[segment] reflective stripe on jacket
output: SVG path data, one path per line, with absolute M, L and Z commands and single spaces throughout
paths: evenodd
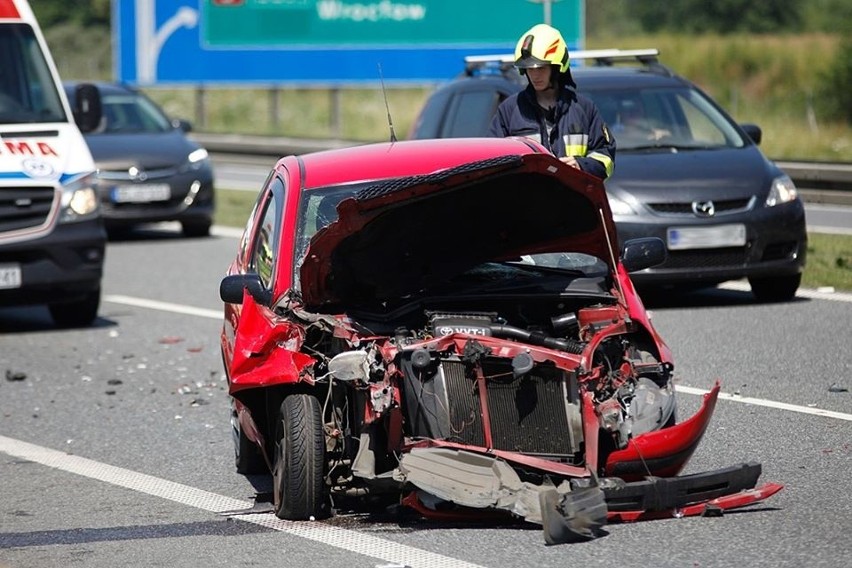
M 489 135 L 498 137 L 523 136 L 539 142 L 557 157 L 574 156 L 582 170 L 604 179 L 613 172 L 616 147 L 615 141 L 593 102 L 589 99 L 568 88 L 563 89 L 556 105 L 553 117 L 554 126 L 548 137 L 544 111 L 537 103 L 532 85 L 528 85 L 526 89 L 509 97 L 500 104 L 491 124 Z

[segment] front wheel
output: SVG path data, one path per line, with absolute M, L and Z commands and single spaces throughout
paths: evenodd
M 752 293 L 758 301 L 765 302 L 781 302 L 788 301 L 794 298 L 797 290 L 801 282 L 801 274 L 790 275 L 764 278 L 749 278 L 749 283 L 751 287 Z
M 91 325 L 97 317 L 100 300 L 100 288 L 88 293 L 82 300 L 75 302 L 52 303 L 48 307 L 50 313 L 56 325 L 67 328 L 76 327 L 85 327 Z
M 201 221 L 183 221 L 181 224 L 182 228 L 182 232 L 185 237 L 206 237 L 210 235 L 211 222 L 206 220 Z
M 320 405 L 315 397 L 303 394 L 294 394 L 285 398 L 281 406 L 278 419 L 279 436 L 275 451 L 275 461 L 273 474 L 274 512 L 280 519 L 303 520 L 326 517 L 329 511 L 327 495 L 324 478 L 325 456 L 325 444 Z

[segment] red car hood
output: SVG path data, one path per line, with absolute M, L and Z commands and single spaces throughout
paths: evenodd
M 307 307 L 331 303 L 350 304 L 402 297 L 444 281 L 486 261 L 518 259 L 521 255 L 551 252 L 583 252 L 602 259 L 613 268 L 607 241 L 615 243 L 616 233 L 602 181 L 544 154 L 500 156 L 431 173 L 380 181 L 338 204 L 338 220 L 313 236 L 300 271 L 302 300 Z

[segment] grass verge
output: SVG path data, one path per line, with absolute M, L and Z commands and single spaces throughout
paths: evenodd
M 852 291 L 852 236 L 815 233 L 808 233 L 809 240 L 807 248 L 807 264 L 803 277 L 802 286 L 813 288 L 823 286 L 831 286 L 838 290 Z
M 214 214 L 214 224 L 222 226 L 240 228 L 244 227 L 257 199 L 257 193 L 251 191 L 233 190 L 216 188 L 216 206 Z
M 837 290 L 852 291 L 852 236 L 815 233 L 809 233 L 807 265 L 803 277 L 802 286 L 810 288 L 830 286 Z M 233 227 L 243 227 L 255 203 L 256 193 L 248 191 L 217 189 L 217 206 L 215 214 L 215 224 Z

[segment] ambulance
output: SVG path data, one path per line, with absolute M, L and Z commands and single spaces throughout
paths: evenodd
M 25 0 L 0 0 L 0 306 L 46 305 L 55 324 L 62 327 L 88 326 L 96 319 L 100 301 L 106 237 L 93 184 L 95 172 L 93 159 L 81 133 L 98 127 L 101 111 L 99 94 L 92 85 L 78 85 L 75 109 L 70 109 L 54 63 L 33 12 Z

